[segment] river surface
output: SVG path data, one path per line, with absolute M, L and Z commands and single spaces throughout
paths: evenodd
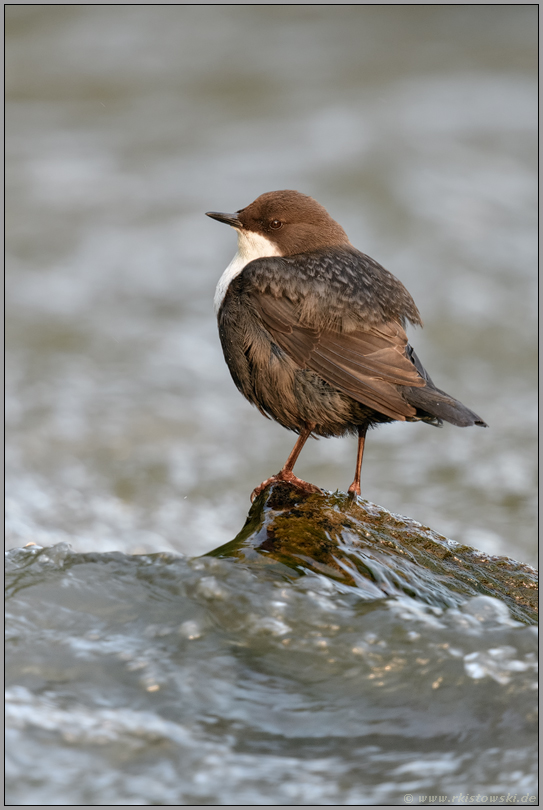
M 294 580 L 276 573 L 272 567 L 210 558 L 188 560 L 171 554 L 125 555 L 118 552 L 75 554 L 64 544 L 46 548 L 14 549 L 8 553 L 7 762 L 8 804 L 51 805 L 397 805 L 446 802 L 450 804 L 499 803 L 499 796 L 537 799 L 537 628 L 514 621 L 502 601 L 486 596 L 471 597 L 458 607 L 445 609 L 425 604 L 417 594 L 385 598 L 378 588 L 350 587 L 313 572 Z
M 203 216 L 206 210 L 236 211 L 265 191 L 290 187 L 312 195 L 344 226 L 352 242 L 400 278 L 416 300 L 426 327 L 408 334 L 435 383 L 483 416 L 489 430 L 407 424 L 384 426 L 369 435 L 362 477 L 363 497 L 419 521 L 458 542 L 530 563 L 536 561 L 537 6 L 96 5 L 8 6 L 6 19 L 7 143 L 7 548 L 23 585 L 11 599 L 16 653 L 8 670 L 12 716 L 10 800 L 16 804 L 325 804 L 402 803 L 405 792 L 489 790 L 533 792 L 531 744 L 524 735 L 532 717 L 532 629 L 517 626 L 502 612 L 490 621 L 464 618 L 472 608 L 436 614 L 393 599 L 375 606 L 315 575 L 284 585 L 228 561 L 192 559 L 233 539 L 243 524 L 253 487 L 283 466 L 295 437 L 254 410 L 235 389 L 222 356 L 212 306 L 215 283 L 235 252 L 235 233 Z M 309 441 L 295 470 L 327 490 L 346 489 L 352 479 L 357 444 L 352 438 Z

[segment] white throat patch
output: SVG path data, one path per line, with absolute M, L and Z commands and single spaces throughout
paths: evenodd
M 215 291 L 214 300 L 214 309 L 217 314 L 231 281 L 241 272 L 248 263 L 256 259 L 273 256 L 280 256 L 281 254 L 275 245 L 266 237 L 257 233 L 244 231 L 236 229 L 238 237 L 238 251 L 220 278 Z

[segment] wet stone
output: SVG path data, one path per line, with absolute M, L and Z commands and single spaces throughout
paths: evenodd
M 308 571 L 323 574 L 367 593 L 368 598 L 375 599 L 375 585 L 382 593 L 382 598 L 403 594 L 437 607 L 451 607 L 463 603 L 466 597 L 481 594 L 501 599 L 517 620 L 536 624 L 538 613 L 538 574 L 532 567 L 506 557 L 492 556 L 450 540 L 409 518 L 398 515 L 360 498 L 352 500 L 344 493 L 309 493 L 283 482 L 270 486 L 257 498 L 250 511 L 244 527 L 234 540 L 210 552 L 207 556 L 279 563 L 290 576 L 301 575 Z

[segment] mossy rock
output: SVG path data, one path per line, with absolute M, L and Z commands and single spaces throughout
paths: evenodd
M 344 493 L 308 493 L 287 483 L 278 483 L 267 488 L 253 503 L 244 526 L 235 539 L 205 556 L 237 558 L 252 563 L 267 564 L 289 576 L 298 576 L 310 571 L 321 574 L 358 591 L 364 599 L 388 598 L 402 594 L 436 607 L 451 607 L 462 603 L 466 597 L 483 594 L 501 599 L 508 607 L 513 617 L 528 624 L 537 623 L 538 572 L 530 566 L 505 557 L 493 556 L 448 539 L 415 521 L 393 513 L 360 498 L 352 500 Z

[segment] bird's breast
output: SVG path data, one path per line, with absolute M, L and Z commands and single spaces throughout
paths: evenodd
M 281 255 L 276 245 L 263 235 L 253 232 L 239 230 L 238 235 L 238 251 L 220 278 L 216 288 L 214 299 L 214 310 L 218 313 L 230 284 L 242 271 L 247 264 L 256 259 Z
M 218 313 L 223 302 L 230 283 L 239 275 L 248 262 L 238 251 L 221 276 L 217 284 L 214 297 L 214 305 L 215 313 Z

